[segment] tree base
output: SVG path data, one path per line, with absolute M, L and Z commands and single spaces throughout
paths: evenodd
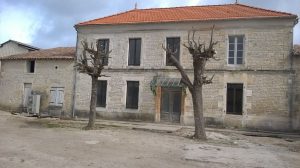
M 83 130 L 94 130 L 96 128 L 93 126 L 88 126 L 90 125 L 83 127 Z

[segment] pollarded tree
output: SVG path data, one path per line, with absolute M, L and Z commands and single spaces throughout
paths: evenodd
M 174 51 L 168 46 L 163 48 L 166 52 L 167 58 L 170 60 L 180 73 L 182 78 L 181 81 L 186 85 L 190 92 L 192 96 L 194 115 L 195 127 L 195 131 L 194 138 L 199 139 L 206 140 L 205 126 L 205 122 L 203 114 L 203 100 L 202 91 L 203 85 L 212 83 L 214 75 L 208 79 L 205 73 L 205 67 L 208 60 L 212 59 L 217 60 L 215 56 L 216 52 L 214 46 L 218 43 L 213 41 L 214 25 L 211 29 L 210 40 L 207 47 L 204 41 L 202 44 L 199 39 L 196 41 L 195 36 L 196 31 L 194 29 L 192 32 L 192 36 L 189 30 L 188 37 L 188 43 L 182 45 L 187 48 L 193 60 L 193 72 L 194 78 L 193 82 L 192 82 L 184 69 L 174 55 L 178 51 Z
M 97 86 L 97 81 L 99 77 L 104 76 L 106 76 L 101 74 L 104 67 L 105 63 L 108 59 L 111 51 L 108 51 L 105 42 L 101 41 L 97 41 L 96 44 L 96 50 L 92 42 L 89 46 L 87 41 L 82 41 L 83 50 L 82 54 L 75 64 L 75 66 L 80 73 L 84 73 L 90 76 L 92 81 L 91 92 L 90 106 L 89 119 L 88 125 L 84 128 L 89 129 L 93 129 L 95 124 L 96 110 Z

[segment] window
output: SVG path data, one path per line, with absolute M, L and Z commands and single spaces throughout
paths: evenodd
M 64 88 L 62 87 L 52 87 L 50 90 L 50 105 L 57 106 L 62 106 L 64 101 Z
M 243 84 L 227 84 L 227 114 L 231 114 L 242 115 L 243 103 Z
M 138 109 L 139 90 L 139 82 L 137 81 L 127 81 L 127 89 L 126 104 L 126 108 L 134 109 Z
M 99 39 L 98 42 L 98 49 L 99 49 L 106 52 L 107 54 L 109 51 L 109 39 Z M 103 63 L 103 65 L 106 65 L 107 67 L 108 63 L 108 57 L 102 59 Z
M 140 38 L 137 38 L 133 39 L 129 39 L 129 50 L 128 65 L 135 66 L 139 66 L 140 64 L 141 47 L 141 40 Z
M 177 60 L 179 61 L 180 59 L 179 60 L 180 56 L 180 39 L 179 37 L 175 37 L 173 38 L 167 38 L 167 47 L 168 47 L 174 52 L 176 51 L 175 55 L 174 55 Z M 169 66 L 173 66 L 173 64 L 167 57 L 166 59 L 166 65 Z
M 97 97 L 96 106 L 99 107 L 106 107 L 106 101 L 107 85 L 107 81 L 101 80 L 99 81 L 97 81 Z
M 35 61 L 33 60 L 29 60 L 31 61 L 27 61 L 26 64 L 26 68 L 28 73 L 34 73 L 35 69 Z
M 240 36 L 229 36 L 229 47 L 228 60 L 228 64 L 243 64 L 244 46 L 244 36 L 242 35 L 238 35 Z

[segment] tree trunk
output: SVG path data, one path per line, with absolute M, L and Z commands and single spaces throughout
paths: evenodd
M 205 122 L 203 114 L 203 105 L 202 90 L 202 86 L 194 86 L 192 94 L 193 105 L 194 113 L 195 127 L 195 131 L 194 138 L 204 140 L 208 139 L 206 138 L 205 127 Z
M 96 104 L 97 88 L 97 77 L 92 76 L 92 82 L 91 95 L 90 106 L 89 121 L 87 126 L 86 129 L 93 129 L 95 124 L 96 110 Z

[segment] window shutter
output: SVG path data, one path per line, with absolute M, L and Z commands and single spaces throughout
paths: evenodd
M 107 85 L 107 81 L 98 81 L 97 86 L 97 107 L 106 107 L 106 99 Z
M 63 105 L 64 101 L 64 89 L 62 88 L 57 88 L 57 94 L 58 92 L 57 97 L 57 101 L 56 105 L 61 106 Z
M 179 61 L 180 59 L 179 60 L 180 50 L 180 38 L 174 38 L 174 46 L 173 51 L 177 51 L 175 54 L 176 59 Z
M 109 39 L 99 39 L 98 42 L 98 47 L 97 45 L 99 51 L 100 50 L 107 52 L 106 53 L 110 52 L 109 51 Z M 107 57 L 102 59 L 103 63 L 103 65 L 108 65 L 108 59 Z
M 179 61 L 180 60 L 179 56 L 180 58 L 180 39 L 181 38 L 177 37 L 172 38 L 174 37 L 170 38 L 167 38 L 167 47 L 168 47 L 174 52 L 176 51 L 175 55 L 174 55 L 177 60 Z M 170 58 L 166 58 L 166 64 L 167 66 L 171 66 L 174 64 L 168 59 Z
M 136 40 L 135 47 L 135 65 L 139 65 L 138 66 L 140 65 L 140 61 L 141 49 L 141 39 L 136 39 L 135 42 Z
M 134 65 L 134 59 L 135 45 L 135 41 L 132 39 L 130 39 L 129 42 L 129 54 L 128 61 L 128 65 Z
M 50 105 L 55 105 L 56 101 L 56 89 L 53 89 L 53 87 L 50 91 Z
M 139 92 L 139 82 L 137 81 L 127 81 L 127 91 L 126 104 L 126 108 L 137 109 L 138 109 Z
M 140 64 L 141 47 L 141 39 L 129 39 L 129 48 L 128 65 L 130 65 L 139 66 Z

